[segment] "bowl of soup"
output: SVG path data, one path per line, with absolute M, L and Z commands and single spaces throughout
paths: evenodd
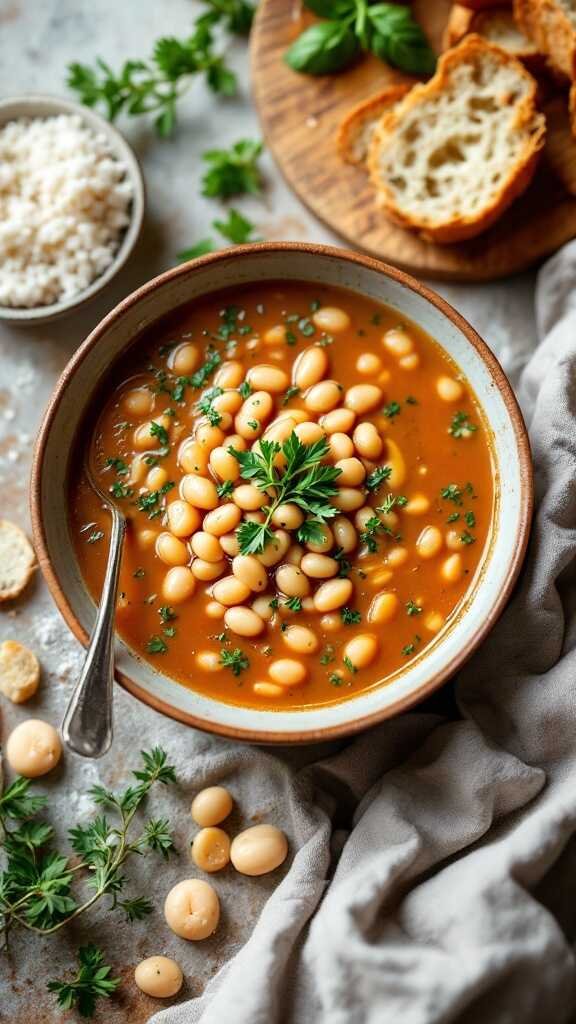
M 443 299 L 405 274 L 370 258 L 337 249 L 294 243 L 262 243 L 213 254 L 171 270 L 127 297 L 86 339 L 64 371 L 47 410 L 37 443 L 32 476 L 32 516 L 38 558 L 53 595 L 73 633 L 85 644 L 94 622 L 105 569 L 112 518 L 86 479 L 88 461 L 109 498 L 121 506 L 128 521 L 117 608 L 116 679 L 139 699 L 189 725 L 250 742 L 307 742 L 353 733 L 413 706 L 455 673 L 490 630 L 507 601 L 525 554 L 532 509 L 531 458 L 525 426 L 508 381 L 489 347 Z

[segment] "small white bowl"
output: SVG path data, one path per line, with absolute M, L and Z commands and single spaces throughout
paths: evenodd
M 57 97 L 32 94 L 0 100 L 0 127 L 11 121 L 26 118 L 44 118 L 63 114 L 80 116 L 90 129 L 106 136 L 113 154 L 125 166 L 132 185 L 133 193 L 130 221 L 111 264 L 91 285 L 74 296 L 53 304 L 29 308 L 0 306 L 0 320 L 22 325 L 39 324 L 57 319 L 92 299 L 111 281 L 125 264 L 137 243 L 142 226 L 145 207 L 145 187 L 139 163 L 133 151 L 119 132 L 108 122 L 85 106 Z

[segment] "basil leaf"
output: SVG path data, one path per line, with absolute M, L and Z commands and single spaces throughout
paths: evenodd
M 373 29 L 370 40 L 370 48 L 379 58 L 408 73 L 427 75 L 434 73 L 436 63 L 436 58 L 421 28 L 414 19 L 409 9 L 386 3 L 381 3 L 368 8 L 368 15 Z
M 285 55 L 285 61 L 293 70 L 314 75 L 328 74 L 342 70 L 350 64 L 358 52 L 358 42 L 352 30 L 346 24 L 335 21 L 325 21 L 312 26 L 299 36 Z
M 325 18 L 333 20 L 345 17 L 352 14 L 356 6 L 354 0 L 304 0 L 305 6 L 319 16 Z

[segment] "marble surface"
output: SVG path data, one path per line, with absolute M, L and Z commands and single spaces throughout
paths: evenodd
M 102 296 L 77 314 L 51 325 L 28 330 L 0 324 L 0 514 L 28 527 L 27 491 L 32 448 L 44 405 L 62 368 L 83 338 L 110 308 L 138 285 L 174 264 L 176 252 L 211 233 L 210 222 L 222 212 L 221 205 L 200 197 L 201 153 L 207 148 L 260 134 L 251 98 L 246 44 L 227 40 L 230 62 L 240 75 L 241 94 L 234 100 L 220 100 L 196 83 L 182 102 L 175 138 L 159 142 L 145 118 L 133 123 L 121 119 L 118 124 L 142 161 L 148 192 L 146 226 L 134 259 Z M 157 36 L 186 34 L 203 5 L 187 0 L 0 0 L 0 97 L 35 91 L 66 95 L 66 65 L 70 60 L 91 61 L 99 54 L 115 67 L 126 58 L 148 55 Z M 137 959 L 158 951 L 178 955 L 188 979 L 185 995 L 198 994 L 208 978 L 247 936 L 266 895 L 266 886 L 245 892 L 224 881 L 224 894 L 234 898 L 234 909 L 220 939 L 187 950 L 163 927 L 160 913 L 149 924 L 126 926 L 101 908 L 67 935 L 48 939 L 14 935 L 10 956 L 0 959 L 0 1021 L 20 1024 L 41 1019 L 47 1024 L 63 1018 L 45 988 L 46 978 L 65 974 L 73 964 L 73 948 L 84 941 L 100 942 L 119 971 L 128 978 Z M 82 791 L 98 780 L 121 786 L 140 749 L 161 742 L 180 765 L 201 757 L 206 738 L 145 708 L 118 688 L 116 695 L 116 739 L 112 751 L 98 764 L 66 755 L 64 766 L 44 786 L 60 835 L 76 817 L 86 818 L 92 810 Z M 36 578 L 21 601 L 0 610 L 0 639 L 18 638 L 37 652 L 43 667 L 42 687 L 36 700 L 17 708 L 1 699 L 0 735 L 3 741 L 14 724 L 32 714 L 59 723 L 83 654 L 61 620 L 40 577 Z M 472 322 L 514 376 L 517 369 L 509 360 L 509 338 L 521 338 L 526 352 L 536 343 L 532 305 L 533 275 L 524 276 L 483 286 L 441 285 L 437 289 Z M 263 161 L 267 189 L 262 199 L 242 199 L 235 203 L 254 223 L 262 238 L 339 242 L 310 215 L 289 191 L 267 153 Z M 148 1020 L 156 1006 L 127 983 L 119 997 L 101 1009 L 96 1019 L 109 1023 Z M 171 807 L 182 852 L 166 876 L 182 877 L 186 872 L 186 846 L 190 830 L 188 807 L 173 799 Z M 158 869 L 153 862 L 139 868 L 142 878 Z

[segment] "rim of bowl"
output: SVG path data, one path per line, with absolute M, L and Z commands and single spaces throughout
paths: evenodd
M 59 114 L 77 114 L 93 131 L 105 133 L 115 155 L 124 163 L 133 187 L 133 193 L 130 220 L 112 262 L 88 287 L 70 298 L 46 306 L 30 307 L 13 307 L 0 305 L 0 320 L 16 324 L 29 325 L 45 323 L 63 316 L 89 301 L 104 288 L 124 266 L 137 244 L 143 224 L 146 201 L 145 183 L 138 158 L 124 137 L 113 125 L 91 109 L 73 101 L 49 94 L 31 93 L 0 99 L 0 128 L 12 120 L 55 116 Z
M 191 266 L 217 265 L 255 253 L 301 252 L 313 256 L 325 256 L 360 266 L 388 277 L 414 292 L 434 306 L 456 326 L 480 356 L 500 392 L 510 417 L 514 433 L 521 480 L 520 513 L 507 581 L 487 614 L 462 650 L 415 690 L 387 706 L 359 718 L 354 718 L 354 699 L 347 701 L 351 713 L 349 721 L 336 725 L 290 732 L 227 726 L 181 710 L 152 695 L 144 687 L 116 668 L 114 677 L 127 691 L 152 708 L 186 725 L 228 738 L 247 742 L 292 745 L 329 740 L 355 734 L 410 709 L 434 692 L 468 660 L 491 630 L 505 606 L 519 574 L 527 548 L 534 505 L 533 471 L 529 438 L 521 411 L 509 381 L 496 357 L 467 320 L 439 295 L 405 272 L 372 257 L 336 247 L 312 243 L 288 242 L 263 242 L 239 246 L 206 255 L 167 271 L 143 285 L 122 301 L 93 329 L 66 366 L 57 383 L 44 415 L 35 446 L 31 473 L 30 502 L 33 538 L 39 565 L 55 603 L 75 637 L 86 647 L 89 639 L 70 604 L 51 561 L 42 519 L 42 470 L 44 453 L 55 415 L 64 394 L 77 368 L 114 322 L 123 316 L 125 311 L 167 281 L 190 272 Z M 182 685 L 166 676 L 175 685 Z

